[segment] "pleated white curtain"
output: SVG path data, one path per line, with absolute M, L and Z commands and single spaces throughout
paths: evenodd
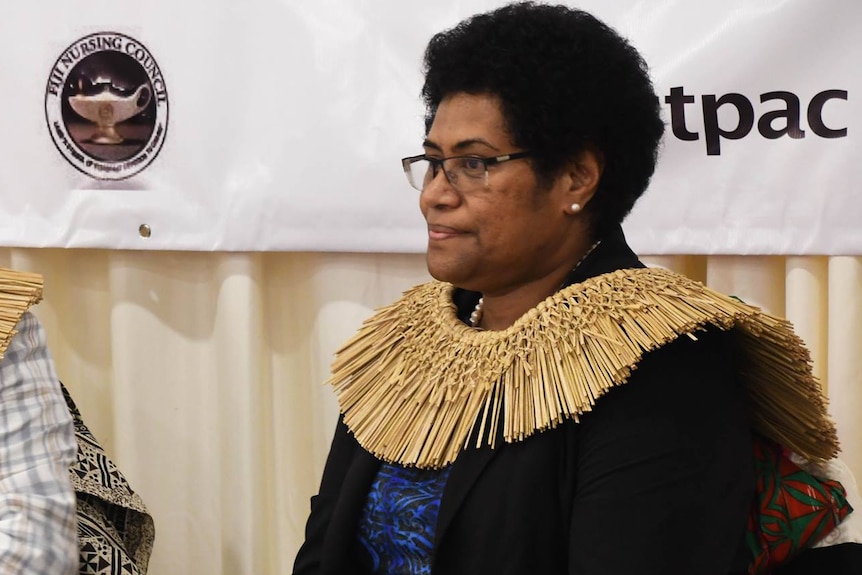
M 332 354 L 375 308 L 396 299 L 405 288 L 428 279 L 422 255 L 297 253 L 195 253 L 41 249 L 0 249 L 0 265 L 44 274 L 46 280 L 45 299 L 35 310 L 45 324 L 58 369 L 88 424 L 149 507 L 157 526 L 150 574 L 272 575 L 288 573 L 303 532 L 310 497 L 316 490 L 336 418 L 336 406 L 331 391 L 323 385 Z M 862 428 L 856 415 L 862 412 L 862 257 L 710 257 L 645 257 L 647 263 L 671 268 L 792 320 L 812 351 L 815 371 L 828 387 L 832 413 L 838 423 L 846 460 L 858 477 L 862 477 Z

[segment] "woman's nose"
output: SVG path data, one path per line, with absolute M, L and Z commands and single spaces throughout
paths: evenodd
M 449 181 L 444 170 L 441 168 L 437 172 L 423 187 L 420 195 L 420 199 L 423 209 L 430 207 L 457 206 L 461 200 L 460 194 Z

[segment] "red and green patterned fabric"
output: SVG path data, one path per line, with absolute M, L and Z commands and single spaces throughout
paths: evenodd
M 780 446 L 762 438 L 756 438 L 754 442 L 755 466 L 757 478 L 757 487 L 747 527 L 746 541 L 755 558 L 749 568 L 749 575 L 763 575 L 786 563 L 802 550 L 814 544 L 838 525 L 853 510 L 846 500 L 846 493 L 842 485 L 836 481 L 819 479 L 799 467 L 790 460 L 787 452 Z

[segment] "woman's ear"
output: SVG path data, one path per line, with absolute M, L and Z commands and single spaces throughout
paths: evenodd
M 573 214 L 582 210 L 592 199 L 599 185 L 603 169 L 603 163 L 600 153 L 591 149 L 584 149 L 570 165 L 568 169 L 569 188 L 566 193 L 566 211 Z

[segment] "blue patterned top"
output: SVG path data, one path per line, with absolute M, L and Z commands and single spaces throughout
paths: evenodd
M 449 468 L 438 470 L 424 470 L 383 463 L 372 485 L 359 522 L 359 540 L 372 556 L 374 574 L 379 575 L 429 575 L 431 571 L 431 556 L 442 494 L 449 474 Z

